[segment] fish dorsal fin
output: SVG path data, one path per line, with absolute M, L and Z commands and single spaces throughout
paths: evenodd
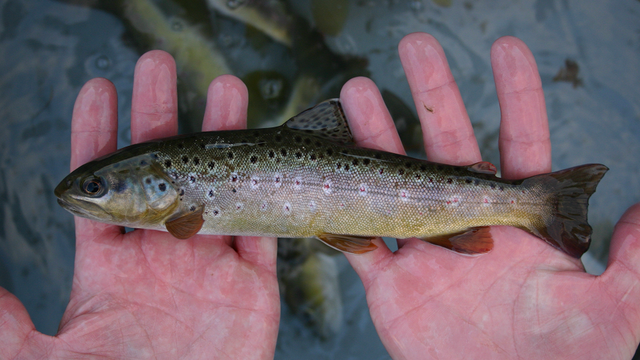
M 204 222 L 203 215 L 204 207 L 202 206 L 193 212 L 189 212 L 171 220 L 165 222 L 166 230 L 178 239 L 187 239 L 199 232 Z
M 494 175 L 498 172 L 496 166 L 489 162 L 483 161 L 479 162 L 471 165 L 467 167 L 467 170 L 477 173 L 492 175 Z
M 422 240 L 441 246 L 462 254 L 474 255 L 489 252 L 493 247 L 493 239 L 492 239 L 489 227 L 474 227 L 458 233 L 422 238 Z
M 342 235 L 326 233 L 318 234 L 317 238 L 325 244 L 330 247 L 340 251 L 349 253 L 360 254 L 374 250 L 378 247 L 370 241 L 376 237 L 365 237 L 349 235 Z
M 290 129 L 299 130 L 340 143 L 353 143 L 354 141 L 345 116 L 340 103 L 339 99 L 330 99 L 302 112 L 288 120 L 283 126 Z

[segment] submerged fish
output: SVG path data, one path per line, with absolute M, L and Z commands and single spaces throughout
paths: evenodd
M 281 237 L 315 237 L 333 248 L 350 253 L 363 253 L 377 248 L 370 240 L 378 236 L 401 238 L 417 237 L 462 253 L 475 254 L 489 251 L 493 245 L 488 225 L 513 225 L 537 236 L 574 257 L 579 257 L 588 249 L 592 230 L 587 221 L 588 200 L 608 168 L 598 164 L 585 165 L 519 180 L 505 180 L 495 176 L 495 166 L 485 162 L 464 166 L 450 166 L 355 146 L 339 101 L 334 99 L 326 101 L 292 118 L 282 126 L 268 129 L 211 132 L 180 136 L 133 145 L 79 167 L 64 179 L 55 189 L 59 204 L 75 215 L 122 226 L 168 231 L 177 238 L 186 239 L 197 233 Z

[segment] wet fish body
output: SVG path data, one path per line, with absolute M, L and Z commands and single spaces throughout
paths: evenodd
M 376 249 L 369 239 L 378 236 L 401 238 L 418 237 L 463 253 L 482 253 L 491 249 L 492 242 L 487 225 L 509 225 L 524 229 L 577 258 L 589 248 L 591 229 L 587 222 L 587 201 L 607 169 L 604 165 L 587 165 L 519 180 L 505 180 L 495 176 L 495 167 L 486 162 L 465 166 L 449 166 L 355 146 L 338 100 L 329 100 L 294 117 L 282 126 L 269 129 L 199 133 L 133 145 L 82 166 L 65 178 L 55 190 L 61 205 L 76 215 L 123 226 L 170 231 L 177 238 L 187 238 L 197 233 L 212 234 L 287 237 L 317 237 L 328 245 L 342 251 L 359 253 Z

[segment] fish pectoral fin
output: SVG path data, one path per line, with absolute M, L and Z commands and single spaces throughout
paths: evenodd
M 497 173 L 497 169 L 495 165 L 489 162 L 483 161 L 479 162 L 471 165 L 467 167 L 467 170 L 477 173 L 492 175 L 494 175 Z
M 422 238 L 422 240 L 441 246 L 459 253 L 472 255 L 485 253 L 490 251 L 493 247 L 493 240 L 488 226 L 483 227 L 476 227 L 465 230 L 461 232 L 431 237 Z
M 374 237 L 366 237 L 350 235 L 342 235 L 326 233 L 323 233 L 315 236 L 321 241 L 328 246 L 340 251 L 349 253 L 360 254 L 374 250 L 378 247 L 370 241 L 376 238 Z
M 202 215 L 204 211 L 204 206 L 202 206 L 194 211 L 182 215 L 169 221 L 165 222 L 166 230 L 178 239 L 187 239 L 196 234 L 201 228 L 204 222 L 203 216 Z

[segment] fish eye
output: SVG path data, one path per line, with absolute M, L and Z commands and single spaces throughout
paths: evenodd
M 87 179 L 83 182 L 82 189 L 86 194 L 94 196 L 100 194 L 104 188 L 104 186 L 103 182 L 101 178 L 93 177 Z

